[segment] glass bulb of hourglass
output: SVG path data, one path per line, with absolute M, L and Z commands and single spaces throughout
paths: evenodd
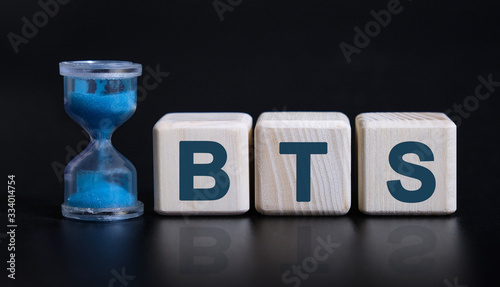
M 116 150 L 111 143 L 112 132 L 132 116 L 136 109 L 137 87 L 137 76 L 140 72 L 140 65 L 128 62 L 87 61 L 83 62 L 61 62 L 61 72 L 64 76 L 64 106 L 68 115 L 78 123 L 89 133 L 91 140 L 87 148 L 68 164 L 65 171 L 65 201 L 62 207 L 64 216 L 72 218 L 87 220 L 111 220 L 124 219 L 139 216 L 143 211 L 143 205 L 137 199 L 137 175 L 136 170 L 132 163 Z

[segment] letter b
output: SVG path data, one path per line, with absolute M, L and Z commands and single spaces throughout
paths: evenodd
M 224 147 L 217 142 L 209 141 L 180 141 L 180 167 L 179 171 L 180 177 L 180 200 L 216 200 L 221 198 L 228 192 L 230 183 L 228 175 L 222 169 L 227 160 L 227 153 Z M 215 182 L 215 186 L 211 188 L 197 189 L 194 188 L 194 176 L 210 176 L 214 178 Z M 213 157 L 213 161 L 208 164 L 194 164 L 194 153 L 210 153 Z

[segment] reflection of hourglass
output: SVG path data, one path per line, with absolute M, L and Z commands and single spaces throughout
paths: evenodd
M 137 174 L 134 165 L 116 150 L 111 143 L 111 136 L 115 129 L 131 117 L 136 108 L 137 90 L 137 78 L 141 73 L 142 69 L 140 64 L 123 61 L 75 61 L 60 63 L 60 72 L 64 77 L 64 106 L 67 114 L 84 128 L 90 135 L 91 141 L 87 148 L 71 161 L 67 166 L 64 173 L 65 185 L 65 199 L 62 209 L 63 216 L 76 219 L 101 221 L 127 219 L 143 215 L 143 204 L 137 200 Z

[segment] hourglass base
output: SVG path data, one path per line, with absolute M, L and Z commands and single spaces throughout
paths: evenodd
M 134 206 L 127 207 L 109 208 L 85 208 L 75 207 L 64 204 L 62 204 L 62 214 L 64 217 L 81 220 L 92 221 L 109 221 L 122 220 L 129 219 L 141 216 L 144 210 L 144 206 L 142 202 L 138 201 Z

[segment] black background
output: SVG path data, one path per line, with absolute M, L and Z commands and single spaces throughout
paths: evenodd
M 372 217 L 361 215 L 357 209 L 355 153 L 353 157 L 353 204 L 349 213 L 342 217 L 263 217 L 252 210 L 244 216 L 199 218 L 161 217 L 153 212 L 152 126 L 164 113 L 184 111 L 236 111 L 249 113 L 255 120 L 263 111 L 341 111 L 349 117 L 352 127 L 357 113 L 373 111 L 427 111 L 444 112 L 473 94 L 481 76 L 500 81 L 500 26 L 498 3 L 493 1 L 401 1 L 402 11 L 348 63 L 339 46 L 342 41 L 353 45 L 354 27 L 364 28 L 373 18 L 369 11 L 387 9 L 388 1 L 234 1 L 233 11 L 225 11 L 222 22 L 211 1 L 72 1 L 59 7 L 59 11 L 15 52 L 8 38 L 9 32 L 22 36 L 23 16 L 33 23 L 33 15 L 42 9 L 36 1 L 2 1 L 0 22 L 3 39 L 0 45 L 1 69 L 1 175 L 16 174 L 17 258 L 16 281 L 7 279 L 7 215 L 7 192 L 0 196 L 0 222 L 1 286 L 99 286 L 121 286 L 113 270 L 136 276 L 122 286 L 251 285 L 294 285 L 282 283 L 281 277 L 288 264 L 299 264 L 320 237 L 324 239 L 329 235 L 342 245 L 309 278 L 301 280 L 300 286 L 351 286 L 355 285 L 446 286 L 452 284 L 482 286 L 493 281 L 496 262 L 500 253 L 498 245 L 498 167 L 499 153 L 497 145 L 500 88 L 458 123 L 458 212 L 448 217 Z M 63 108 L 63 87 L 57 64 L 62 61 L 86 59 L 130 60 L 170 74 L 142 97 L 135 115 L 115 132 L 113 145 L 134 163 L 138 171 L 139 198 L 147 207 L 143 217 L 122 222 L 98 224 L 63 219 L 59 211 L 63 198 L 63 185 L 52 166 L 56 163 L 66 164 L 72 150 L 82 150 L 87 139 L 81 128 L 66 115 Z M 223 233 L 229 234 L 229 248 L 223 253 L 228 262 L 214 261 L 221 269 L 211 275 L 185 269 L 189 235 L 204 233 L 225 243 Z M 410 258 L 403 264 L 416 264 L 406 273 L 391 261 L 398 247 Z M 395 245 L 389 242 L 392 234 L 403 234 L 404 240 Z

